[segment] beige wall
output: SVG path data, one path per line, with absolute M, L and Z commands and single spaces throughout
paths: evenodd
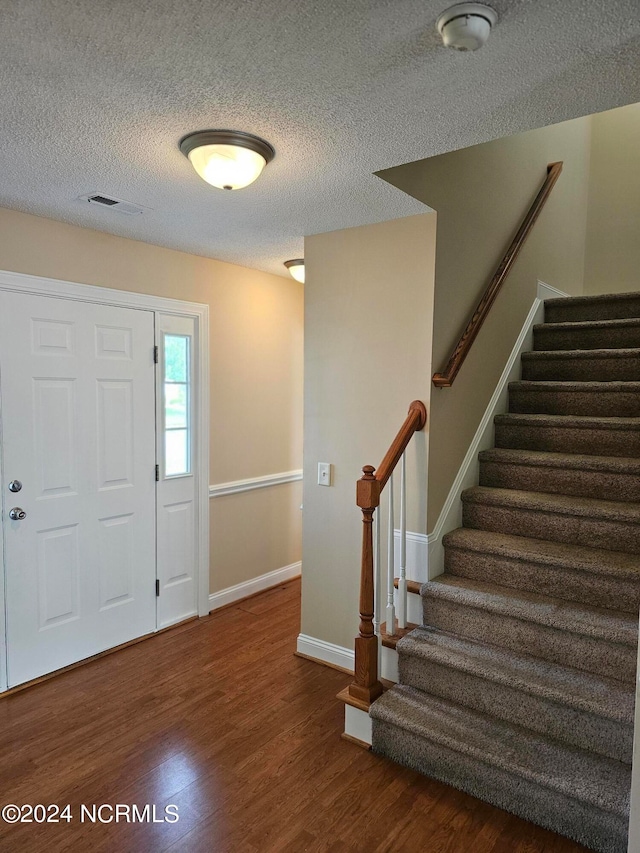
M 305 240 L 305 395 L 304 544 L 302 633 L 350 648 L 357 630 L 361 527 L 361 514 L 355 504 L 355 483 L 364 464 L 378 465 L 407 414 L 409 403 L 416 398 L 427 401 L 430 387 L 435 214 L 424 215 L 310 237 Z M 412 444 L 408 456 L 410 501 L 409 529 L 426 533 L 426 435 L 420 432 Z M 330 488 L 317 485 L 317 462 L 333 463 L 334 482 Z
M 386 170 L 380 176 L 438 211 L 433 350 L 434 369 L 443 370 L 452 349 L 544 179 L 548 162 L 564 160 L 564 169 L 550 199 L 491 312 L 452 388 L 436 390 L 431 396 L 430 417 L 428 495 L 428 530 L 432 530 L 536 293 L 538 279 L 571 294 L 582 293 L 583 284 L 589 152 L 589 119 L 581 119 Z
M 301 559 L 302 483 L 298 481 L 239 494 L 220 497 L 212 499 L 211 526 L 211 561 L 216 570 L 215 584 L 212 588 L 212 592 L 227 588 L 262 573 L 287 566 Z M 256 566 L 264 567 L 257 573 Z M 227 535 L 234 530 L 234 535 Z
M 585 278 L 585 292 L 591 294 L 640 290 L 640 103 L 596 115 L 591 118 L 592 136 Z
M 294 280 L 4 209 L 0 209 L 0 269 L 208 304 L 210 308 L 211 363 L 211 485 L 297 469 L 302 467 L 302 391 L 303 287 Z M 293 484 L 211 501 L 212 544 L 211 592 L 298 561 L 301 557 L 299 508 L 300 486 Z M 252 515 L 256 520 L 256 530 L 251 529 Z

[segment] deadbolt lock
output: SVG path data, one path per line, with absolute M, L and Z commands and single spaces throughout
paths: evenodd
M 7 485 L 10 492 L 17 493 L 22 489 L 22 485 L 21 481 L 17 480 L 13 480 Z

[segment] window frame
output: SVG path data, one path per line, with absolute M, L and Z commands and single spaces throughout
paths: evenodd
M 193 429 L 194 425 L 193 408 L 193 335 L 183 332 L 170 331 L 163 329 L 160 332 L 159 360 L 160 364 L 161 410 L 162 417 L 161 430 L 160 466 L 162 479 L 171 480 L 186 477 L 193 477 L 193 448 L 194 440 Z M 186 343 L 186 352 L 185 359 L 186 377 L 185 381 L 168 380 L 167 375 L 166 338 L 183 338 Z M 186 426 L 174 427 L 167 426 L 167 385 L 183 386 L 186 390 Z M 186 432 L 186 452 L 187 470 L 168 474 L 167 467 L 167 436 L 168 432 Z

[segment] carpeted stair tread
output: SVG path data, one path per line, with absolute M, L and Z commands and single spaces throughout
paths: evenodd
M 563 350 L 535 350 L 522 353 L 521 359 L 525 362 L 533 362 L 549 360 L 555 361 L 558 360 L 583 360 L 587 361 L 599 358 L 619 359 L 628 358 L 637 359 L 640 355 L 640 348 L 611 348 L 589 349 Z
M 640 477 L 640 458 L 634 457 L 622 457 L 602 456 L 507 448 L 491 448 L 480 452 L 479 457 L 480 461 L 488 461 L 509 464 L 520 464 L 534 467 L 538 466 L 548 468 L 568 468 L 578 470 L 588 470 L 604 474 L 611 473 L 622 473 Z
M 633 457 L 640 457 L 640 418 L 628 417 L 602 417 L 567 415 L 509 413 L 495 416 L 495 446 L 504 448 L 537 450 L 550 452 L 571 453 Z
M 445 547 L 458 548 L 475 551 L 484 554 L 495 554 L 517 560 L 534 561 L 541 564 L 553 567 L 570 566 L 579 571 L 596 574 L 600 576 L 626 578 L 630 576 L 640 582 L 640 557 L 636 554 L 586 547 L 575 545 L 468 528 L 459 528 L 446 534 L 444 540 Z
M 570 381 L 520 380 L 509 383 L 509 412 L 517 413 L 572 415 L 628 417 L 640 417 L 640 382 L 626 381 Z
M 530 492 L 522 489 L 495 488 L 487 486 L 477 486 L 465 490 L 461 497 L 463 505 L 462 520 L 465 527 L 528 537 L 610 550 L 640 553 L 640 502 L 601 500 L 596 498 L 558 494 L 550 492 Z
M 579 544 L 571 544 L 465 527 L 449 532 L 443 539 L 445 554 L 445 570 L 448 574 L 480 581 L 488 580 L 497 584 L 600 607 L 617 609 L 636 614 L 640 606 L 640 556 L 631 553 L 585 547 Z
M 479 643 L 436 629 L 423 627 L 417 628 L 400 640 L 397 646 L 400 657 L 401 677 L 403 656 L 430 661 L 493 681 L 515 689 L 612 720 L 633 725 L 634 690 L 615 680 L 545 661 L 524 653 L 518 654 L 490 644 Z
M 640 432 L 640 418 L 630 417 L 574 416 L 527 413 L 527 414 L 513 413 L 495 415 L 494 421 L 496 425 L 507 424 L 526 426 L 537 428 L 548 426 L 560 429 L 599 429 L 617 431 L 626 431 L 630 430 Z
M 551 331 L 560 330 L 609 329 L 614 329 L 628 327 L 637 328 L 640 332 L 640 317 L 631 317 L 627 318 L 598 320 L 566 321 L 548 322 L 534 325 L 534 330 L 540 330 L 547 329 Z
M 386 693 L 371 706 L 370 715 L 374 721 L 394 725 L 415 735 L 471 757 L 482 764 L 499 768 L 543 787 L 623 818 L 627 817 L 629 806 L 630 768 L 626 764 L 565 745 L 506 722 L 462 707 L 456 703 L 435 697 L 405 685 L 397 685 Z
M 589 497 L 617 501 L 640 502 L 640 457 L 603 456 L 540 450 L 500 447 L 483 451 L 479 454 L 480 470 L 480 485 L 484 486 Z
M 563 297 L 545 300 L 545 322 L 579 322 L 587 320 L 619 319 L 640 317 L 640 292 L 635 292 L 586 296 Z
M 534 350 L 565 350 L 637 347 L 640 343 L 640 318 L 625 318 L 609 320 L 593 320 L 572 322 L 568 321 L 538 324 L 533 327 Z
M 628 816 L 617 815 L 530 781 L 507 770 L 480 762 L 471 755 L 461 753 L 388 722 L 373 719 L 372 726 L 375 752 L 434 779 L 441 781 L 532 822 L 573 839 L 600 853 L 627 853 Z
M 516 390 L 525 390 L 556 393 L 560 391 L 569 392 L 590 392 L 595 394 L 608 393 L 617 393 L 626 392 L 635 394 L 640 393 L 640 382 L 616 381 L 612 382 L 567 380 L 562 381 L 542 380 L 521 380 L 510 381 L 508 388 Z
M 522 380 L 568 381 L 640 381 L 640 348 L 609 348 L 603 349 L 557 350 L 545 350 L 526 352 L 521 355 Z
M 426 606 L 430 598 L 444 600 L 454 604 L 512 618 L 596 640 L 600 640 L 635 649 L 638 641 L 637 617 L 626 612 L 574 603 L 566 600 L 450 575 L 445 573 L 423 585 L 422 596 Z
M 518 652 L 485 643 L 482 638 L 472 640 L 452 634 L 448 630 L 415 629 L 399 648 L 399 682 L 479 712 L 527 729 L 568 745 L 631 764 L 633 751 L 633 710 L 634 690 L 633 679 L 627 684 L 602 675 L 576 670 L 569 659 L 567 666 L 533 657 L 529 646 Z
M 599 518 L 631 524 L 640 524 L 640 504 L 635 502 L 620 502 L 536 492 L 479 486 L 474 486 L 462 492 L 462 500 L 464 504 L 482 503 L 488 505 L 521 508 L 527 510 L 538 510 L 549 514 L 575 516 L 587 518 Z

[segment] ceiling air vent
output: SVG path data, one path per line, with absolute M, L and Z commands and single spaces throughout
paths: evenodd
M 101 207 L 106 208 L 125 215 L 139 215 L 150 209 L 119 199 L 111 197 L 98 193 L 92 193 L 90 194 L 81 196 L 78 200 Z
M 108 198 L 104 196 L 99 195 L 95 195 L 88 198 L 88 201 L 108 206 L 112 206 L 119 203 L 117 200 Z

